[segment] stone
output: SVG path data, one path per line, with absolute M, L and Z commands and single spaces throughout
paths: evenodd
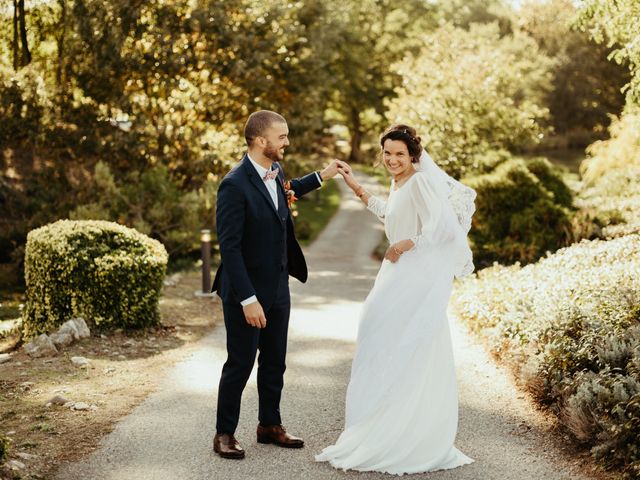
M 50 335 L 50 338 L 54 344 L 58 348 L 67 346 L 74 342 L 74 336 L 69 330 L 61 332 L 59 331 Z
M 59 334 L 67 334 L 71 335 L 74 340 L 78 340 L 80 338 L 78 328 L 76 324 L 73 320 L 68 320 L 60 326 L 57 332 Z
M 11 355 L 8 353 L 4 353 L 0 354 L 0 364 L 6 363 L 7 362 L 11 360 Z
M 58 354 L 58 350 L 51 340 L 48 335 L 43 333 L 24 346 L 25 352 L 32 357 L 36 358 L 48 356 L 53 356 Z
M 49 399 L 46 403 L 48 404 L 59 405 L 61 406 L 69 402 L 68 401 L 67 399 L 60 395 L 55 395 L 55 396 Z
M 86 321 L 81 317 L 78 317 L 71 320 L 76 324 L 79 336 L 79 338 L 86 338 L 90 337 L 90 330 L 87 325 Z
M 84 402 L 78 402 L 73 404 L 72 409 L 78 411 L 84 411 L 92 409 L 90 408 L 92 407 L 88 404 Z
M 24 452 L 19 452 L 15 454 L 20 458 L 28 461 L 37 459 L 39 457 L 36 455 L 31 454 Z
M 78 356 L 74 356 L 76 357 L 71 357 L 71 360 L 74 365 L 79 366 L 85 366 L 89 365 L 90 361 L 90 360 L 84 357 Z
M 114 367 L 108 367 L 104 369 L 104 373 L 106 374 L 110 374 L 115 372 L 116 370 L 116 368 Z
M 6 462 L 6 466 L 10 468 L 12 470 L 22 470 L 26 468 L 25 464 L 17 460 L 10 460 Z

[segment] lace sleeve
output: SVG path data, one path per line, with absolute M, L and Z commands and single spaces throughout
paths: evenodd
M 367 209 L 373 213 L 382 221 L 384 221 L 386 209 L 386 202 L 380 198 L 375 196 L 370 196 L 368 200 Z

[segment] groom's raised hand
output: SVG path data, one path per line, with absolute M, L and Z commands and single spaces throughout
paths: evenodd
M 331 163 L 320 172 L 320 175 L 323 181 L 327 180 L 334 177 L 336 175 L 341 171 L 349 168 L 348 164 L 340 160 L 334 159 Z
M 243 307 L 243 310 L 247 323 L 252 326 L 258 328 L 265 328 L 267 321 L 263 309 L 261 305 L 258 300 Z

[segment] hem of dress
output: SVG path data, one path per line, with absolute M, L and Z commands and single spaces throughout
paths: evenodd
M 456 468 L 474 463 L 476 461 L 468 457 L 460 462 L 453 465 L 448 465 L 422 470 L 422 469 L 403 472 L 397 472 L 383 469 L 348 467 L 339 466 L 333 459 L 318 459 L 321 455 L 319 454 L 314 457 L 316 462 L 328 462 L 333 467 L 339 470 L 346 472 L 350 470 L 352 471 L 365 472 L 376 472 L 398 476 L 409 475 L 455 469 Z

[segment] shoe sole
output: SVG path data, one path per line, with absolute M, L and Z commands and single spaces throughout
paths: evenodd
M 272 444 L 280 447 L 287 448 L 291 448 L 295 449 L 304 447 L 304 443 L 298 444 L 289 444 L 281 443 L 271 440 L 273 439 L 262 437 L 258 437 L 256 442 L 263 444 Z

